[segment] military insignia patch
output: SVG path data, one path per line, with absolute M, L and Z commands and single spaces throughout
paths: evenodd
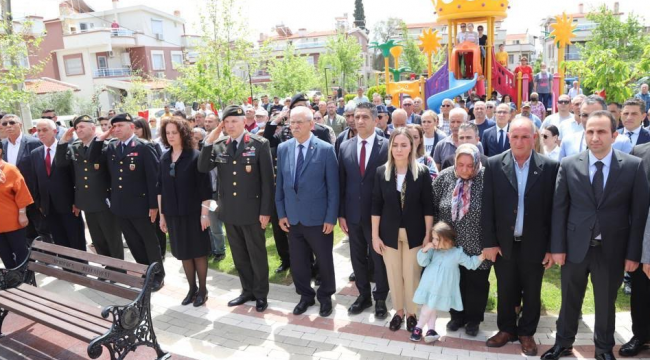
M 95 170 L 99 170 L 100 166 L 100 164 L 94 164 L 94 168 Z
M 136 164 L 130 164 L 129 167 L 130 170 L 133 171 L 136 169 Z
M 252 171 L 252 165 L 246 165 L 245 169 L 247 173 L 251 173 Z

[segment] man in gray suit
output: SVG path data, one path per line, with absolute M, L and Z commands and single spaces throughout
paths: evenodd
M 643 231 L 648 211 L 649 190 L 647 180 L 640 159 L 611 148 L 617 135 L 617 124 L 610 112 L 601 110 L 591 113 L 585 125 L 585 136 L 589 149 L 562 161 L 556 182 L 552 226 L 551 251 L 554 261 L 562 267 L 561 272 L 562 303 L 557 325 L 556 345 L 542 355 L 542 359 L 555 359 L 570 355 L 578 328 L 579 317 L 589 275 L 593 284 L 596 311 L 594 335 L 595 349 L 595 359 L 600 360 L 614 359 L 615 303 L 618 290 L 622 283 L 624 271 L 634 272 L 638 268 L 641 257 Z

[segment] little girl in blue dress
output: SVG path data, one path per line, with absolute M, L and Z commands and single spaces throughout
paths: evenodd
M 456 233 L 446 222 L 439 222 L 433 227 L 432 236 L 432 242 L 428 243 L 417 253 L 417 260 L 420 266 L 426 267 L 421 278 L 420 283 L 414 295 L 414 302 L 422 305 L 420 317 L 417 325 L 414 329 L 410 338 L 413 341 L 421 341 L 423 328 L 426 324 L 428 329 L 425 336 L 425 342 L 430 343 L 438 340 L 439 336 L 435 330 L 435 323 L 437 316 L 437 311 L 448 311 L 452 308 L 459 311 L 463 310 L 460 288 L 460 273 L 459 264 L 470 270 L 478 268 L 484 259 L 484 255 L 476 256 L 469 256 L 464 253 L 462 248 L 455 246 Z

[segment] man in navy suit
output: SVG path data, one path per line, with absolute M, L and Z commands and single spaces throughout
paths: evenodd
M 336 290 L 333 260 L 333 228 L 336 223 L 339 205 L 339 189 L 338 166 L 333 146 L 313 136 L 310 130 L 314 127 L 313 115 L 309 107 L 299 106 L 291 110 L 290 123 L 293 139 L 280 144 L 277 151 L 276 204 L 280 227 L 289 234 L 292 275 L 297 292 L 302 296 L 293 312 L 296 316 L 304 313 L 308 307 L 315 304 L 314 296 L 320 301 L 320 316 L 327 317 L 332 313 L 331 297 Z M 310 283 L 312 250 L 319 265 L 319 273 L 322 282 L 316 294 Z
M 384 319 L 388 314 L 385 302 L 389 290 L 385 266 L 382 257 L 371 249 L 372 240 L 371 225 L 371 208 L 372 192 L 376 168 L 386 163 L 388 151 L 388 140 L 374 132 L 378 119 L 377 107 L 370 103 L 362 103 L 357 106 L 354 114 L 357 136 L 342 143 L 339 153 L 340 202 L 339 215 L 339 225 L 344 233 L 348 234 L 350 239 L 350 253 L 356 284 L 360 295 L 347 311 L 351 314 L 358 314 L 372 305 L 370 278 L 373 274 L 377 286 L 373 293 L 375 302 L 375 317 Z
M 0 123 L 4 131 L 7 138 L 2 140 L 4 151 L 2 155 L 4 161 L 16 166 L 22 174 L 31 193 L 34 194 L 36 181 L 33 171 L 30 158 L 30 153 L 42 144 L 37 138 L 22 133 L 22 121 L 17 115 L 11 114 L 6 114 L 1 118 Z M 29 221 L 27 228 L 27 238 L 31 240 L 40 235 L 49 238 L 50 235 L 42 215 L 35 204 L 27 206 L 27 214 Z
M 624 127 L 618 130 L 619 134 L 625 135 L 630 139 L 632 146 L 644 144 L 650 142 L 650 131 L 642 127 L 645 114 L 645 102 L 638 98 L 630 98 L 623 104 L 623 108 L 621 112 L 621 120 Z
M 32 193 L 35 203 L 42 213 L 51 232 L 54 243 L 58 245 L 69 247 L 79 250 L 86 251 L 86 245 L 83 220 L 80 216 L 80 211 L 74 205 L 74 178 L 72 166 L 56 166 L 54 162 L 58 143 L 56 139 L 57 127 L 53 120 L 45 119 L 39 119 L 36 124 L 37 134 L 43 145 L 33 150 L 30 154 L 31 162 L 36 180 L 36 191 Z
M 500 104 L 496 110 L 496 125 L 484 131 L 481 141 L 484 146 L 484 154 L 489 157 L 500 154 L 510 149 L 510 143 L 507 135 L 509 126 L 509 122 L 510 106 L 507 104 Z

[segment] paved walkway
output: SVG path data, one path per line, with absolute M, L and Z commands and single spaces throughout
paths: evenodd
M 385 320 L 375 319 L 370 308 L 360 315 L 348 316 L 347 307 L 356 299 L 356 288 L 346 280 L 351 271 L 348 244 L 342 243 L 334 251 L 338 289 L 334 299 L 335 309 L 329 318 L 318 317 L 318 303 L 301 316 L 294 316 L 291 312 L 299 298 L 294 287 L 271 284 L 268 310 L 261 314 L 255 311 L 253 302 L 240 307 L 228 308 L 227 302 L 239 294 L 239 278 L 210 270 L 208 277 L 209 299 L 206 306 L 198 308 L 178 305 L 188 290 L 181 263 L 169 255 L 165 261 L 166 286 L 152 297 L 152 310 L 156 332 L 163 348 L 174 353 L 173 359 L 242 359 L 265 358 L 298 360 L 303 359 L 330 359 L 334 360 L 359 359 L 426 359 L 449 360 L 482 359 L 527 359 L 520 352 L 520 344 L 514 343 L 498 349 L 487 348 L 484 341 L 496 332 L 496 314 L 487 314 L 478 337 L 468 338 L 463 331 L 447 332 L 444 326 L 450 317 L 443 313 L 435 325 L 442 339 L 433 345 L 410 342 L 407 330 L 393 332 L 388 329 L 389 318 Z M 69 344 L 70 338 L 11 314 L 5 319 L 7 336 L 0 341 L 0 358 L 59 359 L 86 359 L 85 348 L 80 342 Z M 124 300 L 49 278 L 38 277 L 40 287 L 101 307 L 111 304 L 123 304 Z M 586 315 L 580 326 L 575 347 L 576 358 L 593 358 L 593 315 Z M 540 354 L 554 343 L 556 317 L 544 316 L 540 321 L 536 337 Z M 619 346 L 631 337 L 629 313 L 618 313 L 617 318 L 616 339 Z M 152 357 L 154 353 L 146 349 L 132 358 Z M 34 353 L 29 344 L 45 343 Z M 640 355 L 650 360 L 650 350 Z

